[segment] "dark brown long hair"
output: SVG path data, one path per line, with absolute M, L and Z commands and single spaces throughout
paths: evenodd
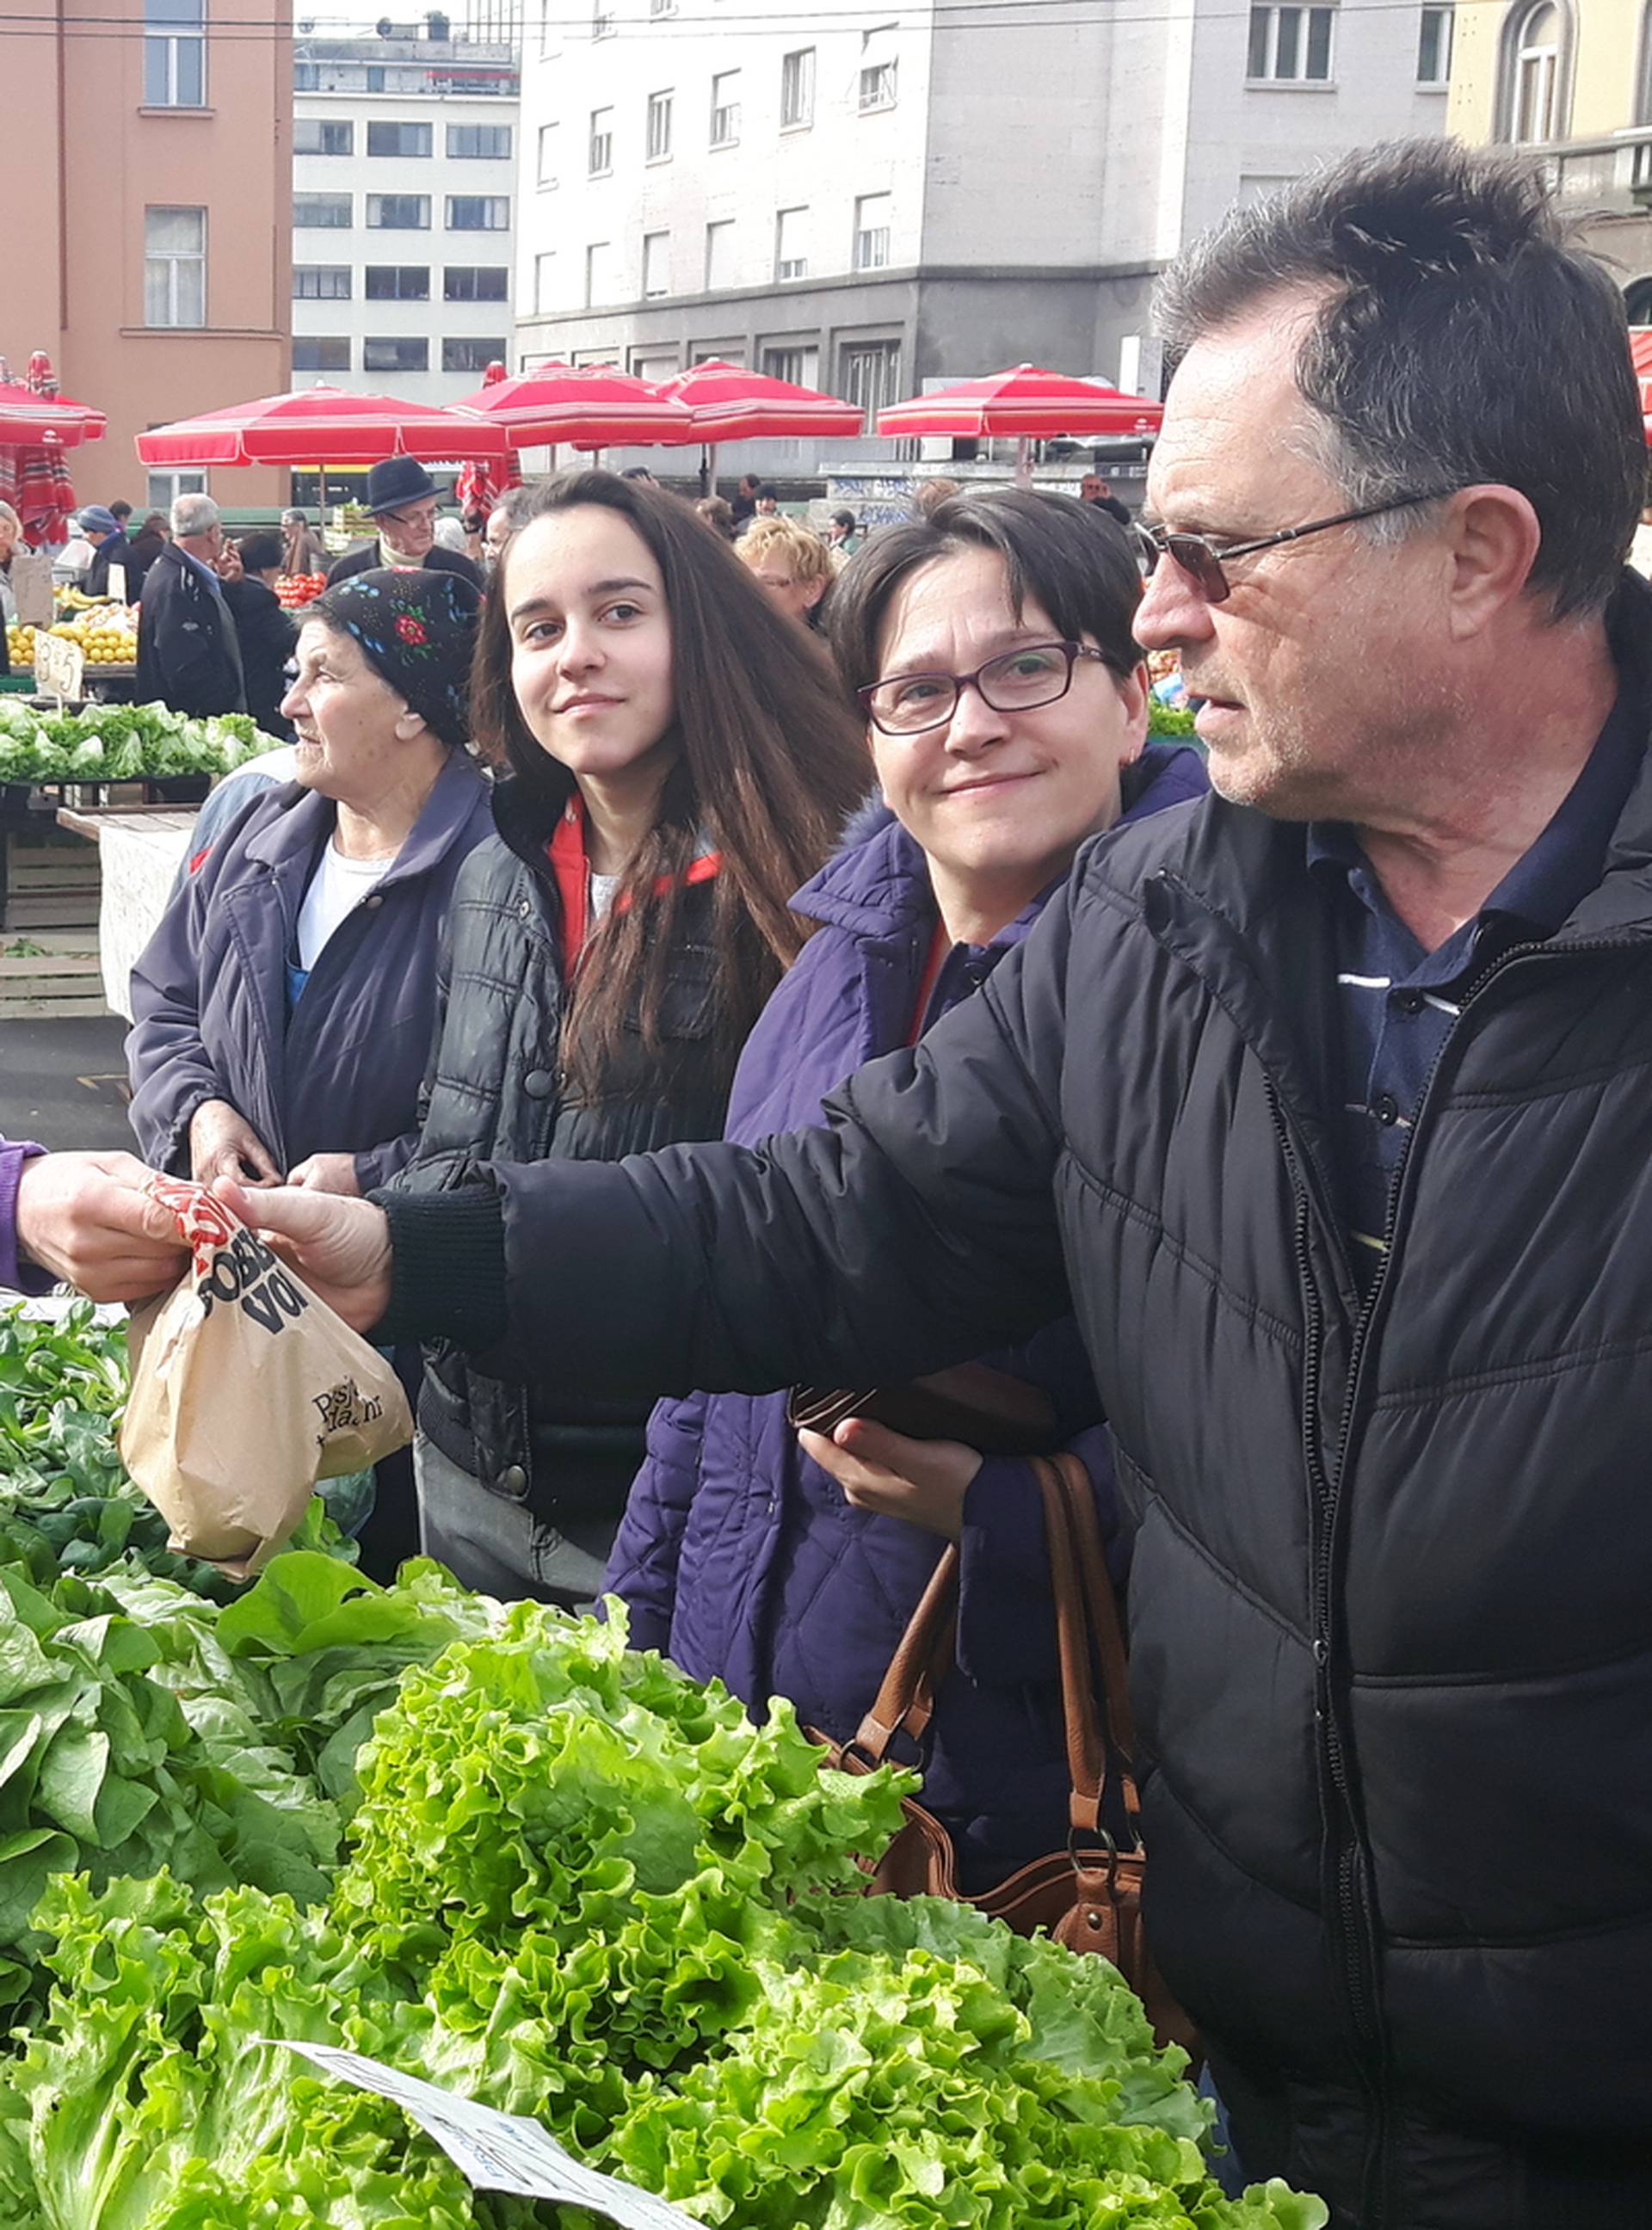
M 603 471 L 572 472 L 524 492 L 519 515 L 485 606 L 472 678 L 472 730 L 476 744 L 512 771 L 534 811 L 552 827 L 574 788 L 572 775 L 532 737 L 513 693 L 506 582 L 521 533 L 535 519 L 590 505 L 619 513 L 645 541 L 661 570 L 672 632 L 676 758 L 663 786 L 655 825 L 628 865 L 614 904 L 592 942 L 566 1005 L 561 1058 L 565 1078 L 580 1098 L 601 1097 L 629 1027 L 638 1028 L 649 1054 L 667 1060 L 678 1047 L 664 1038 L 661 1017 L 680 929 L 687 872 L 707 835 L 721 858 L 713 898 L 713 1056 L 726 1078 L 762 1005 L 808 933 L 787 900 L 819 867 L 871 780 L 862 725 L 816 645 L 774 605 L 735 556 L 675 495 Z

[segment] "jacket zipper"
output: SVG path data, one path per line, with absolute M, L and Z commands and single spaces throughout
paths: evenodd
M 1494 982 L 1530 959 L 1558 961 L 1644 946 L 1644 938 L 1618 937 L 1564 944 L 1533 941 L 1511 947 L 1473 980 L 1464 996 L 1457 1021 L 1431 1063 L 1417 1100 L 1412 1129 L 1404 1141 L 1388 1197 L 1380 1262 L 1353 1324 L 1345 1395 L 1332 1467 L 1327 1473 L 1320 1444 L 1318 1402 L 1324 1316 L 1308 1240 L 1312 1201 L 1290 1126 L 1272 1077 L 1266 1078 L 1267 1094 L 1297 1194 L 1295 1251 L 1307 1318 L 1302 1412 L 1305 1453 L 1322 1524 L 1315 1538 L 1313 1606 L 1316 1707 L 1326 1770 L 1340 1808 L 1334 1905 L 1339 1929 L 1342 1977 L 1356 2034 L 1375 2063 L 1362 2071 L 1374 2104 L 1374 2127 L 1364 2180 L 1362 2210 L 1371 2230 L 1384 2230 L 1390 2212 L 1385 2183 L 1391 2104 L 1387 2081 L 1385 2035 L 1376 1995 L 1377 1945 L 1367 1908 L 1358 1892 L 1359 1845 L 1352 1785 L 1330 1679 L 1336 1519 L 1360 1406 L 1362 1369 L 1385 1288 L 1405 1201 L 1405 1179 L 1434 1103 L 1435 1086 L 1442 1067 L 1467 1042 L 1462 1022 Z

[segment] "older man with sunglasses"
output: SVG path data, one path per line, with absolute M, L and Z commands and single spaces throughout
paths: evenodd
M 1652 2222 L 1652 596 L 1623 567 L 1647 470 L 1621 303 L 1608 276 L 1566 242 L 1535 176 L 1500 158 L 1424 143 L 1361 155 L 1235 216 L 1169 276 L 1161 318 L 1179 360 L 1151 472 L 1143 643 L 1178 648 L 1219 795 L 1096 841 L 1016 955 L 918 1046 L 850 1079 L 823 1131 L 608 1164 L 483 1169 L 473 1186 L 391 1209 L 268 1195 L 258 1204 L 359 1318 L 513 1350 L 585 1391 L 887 1382 L 1017 1338 L 1070 1302 L 1083 1328 L 1137 1526 L 1129 1603 L 1153 1941 L 1165 1977 L 1204 2027 L 1246 2166 L 1321 2190 L 1340 2230 L 1580 2230 Z

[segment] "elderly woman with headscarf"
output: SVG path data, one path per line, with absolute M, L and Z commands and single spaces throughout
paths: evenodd
M 260 1186 L 287 1181 L 339 1192 L 366 1192 L 409 1160 L 416 1138 L 417 1102 L 436 1018 L 437 948 L 454 881 L 464 856 L 492 830 L 486 778 L 467 749 L 467 695 L 479 599 L 468 583 L 449 574 L 382 571 L 353 577 L 310 607 L 298 641 L 298 676 L 281 708 L 296 732 L 296 780 L 256 792 L 200 857 L 132 971 L 133 1028 L 127 1042 L 134 1131 L 151 1164 L 207 1182 L 223 1175 Z

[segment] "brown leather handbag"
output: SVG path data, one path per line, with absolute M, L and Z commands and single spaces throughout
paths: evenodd
M 1113 1962 L 1143 2001 L 1159 2043 L 1176 2043 L 1198 2057 L 1196 2031 L 1160 1978 L 1144 1937 L 1141 1901 L 1145 1859 L 1139 1830 L 1139 1801 L 1132 1763 L 1133 1736 L 1123 1637 L 1087 1474 L 1076 1457 L 1034 1458 L 1045 1511 L 1068 1764 L 1072 1780 L 1068 1847 L 1026 1865 L 992 1890 L 970 1898 L 960 1895 L 952 1838 L 932 1814 L 908 1799 L 904 1826 L 873 1872 L 871 1894 L 938 1895 L 968 1903 L 1025 1936 L 1042 1928 L 1074 1951 L 1098 1953 Z M 848 1771 L 872 1771 L 887 1763 L 897 1735 L 921 1748 L 932 1716 L 936 1688 L 952 1662 L 956 1632 L 958 1551 L 949 1546 L 913 1615 L 872 1707 L 849 1743 L 828 1745 L 834 1762 Z M 1107 1823 L 1109 1815 L 1124 1822 L 1126 1840 L 1122 1848 Z

